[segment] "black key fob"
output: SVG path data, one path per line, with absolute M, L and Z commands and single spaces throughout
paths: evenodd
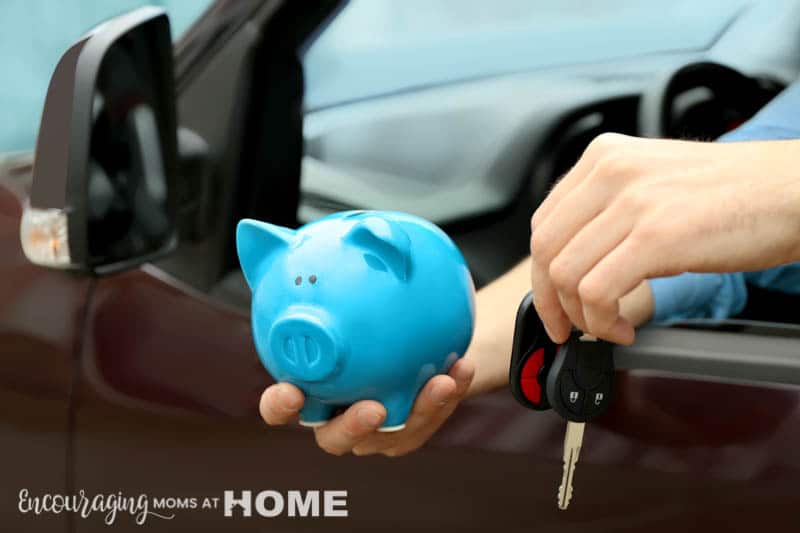
M 528 293 L 522 301 L 517 312 L 512 349 L 509 377 L 511 392 L 518 402 L 531 409 L 538 410 L 546 410 L 551 407 L 545 390 L 547 377 L 559 347 L 549 338 L 539 317 L 533 305 L 533 293 Z
M 564 418 L 573 422 L 587 422 L 605 412 L 613 399 L 615 371 L 613 357 L 613 344 L 584 335 L 580 332 L 574 331 L 566 343 L 561 345 L 549 369 L 546 379 L 546 394 L 553 409 Z

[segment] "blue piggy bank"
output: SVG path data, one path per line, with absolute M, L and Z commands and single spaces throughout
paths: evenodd
M 396 212 L 356 211 L 334 214 L 293 230 L 249 219 L 238 222 L 236 240 L 241 267 L 252 292 L 252 325 L 255 343 L 263 364 L 276 380 L 290 382 L 302 390 L 307 398 L 299 416 L 302 425 L 311 426 L 323 425 L 338 408 L 365 399 L 377 400 L 385 406 L 388 414 L 380 431 L 402 430 L 418 391 L 434 374 L 443 373 L 465 352 L 471 339 L 474 319 L 473 283 L 460 251 L 442 230 L 421 218 Z

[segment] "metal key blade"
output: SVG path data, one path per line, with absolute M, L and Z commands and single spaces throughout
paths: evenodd
M 579 458 L 584 433 L 585 423 L 567 422 L 564 444 L 563 463 L 563 472 L 561 484 L 558 491 L 558 506 L 560 510 L 566 510 L 572 497 L 573 487 L 573 479 L 575 468 Z

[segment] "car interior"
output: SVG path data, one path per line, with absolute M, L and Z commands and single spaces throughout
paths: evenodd
M 529 253 L 529 217 L 555 181 L 566 172 L 593 138 L 604 131 L 644 136 L 711 140 L 747 120 L 800 73 L 795 35 L 800 31 L 800 1 L 785 1 L 777 8 L 785 14 L 765 21 L 763 4 L 713 3 L 715 26 L 697 34 L 694 45 L 613 55 L 609 58 L 439 80 L 407 82 L 393 89 L 379 83 L 351 98 L 335 94 L 327 100 L 315 95 L 313 66 L 309 58 L 346 10 L 336 2 L 318 3 L 318 30 L 309 22 L 303 31 L 286 32 L 282 23 L 293 16 L 292 8 L 260 27 L 267 10 L 249 5 L 229 8 L 228 23 L 212 29 L 217 53 L 204 56 L 176 45 L 176 76 L 180 125 L 198 134 L 209 147 L 226 147 L 223 153 L 202 153 L 212 169 L 202 175 L 189 173 L 192 194 L 202 198 L 183 230 L 184 238 L 177 251 L 157 264 L 171 275 L 206 294 L 215 303 L 248 312 L 251 293 L 237 264 L 232 236 L 235 223 L 246 216 L 294 227 L 335 211 L 351 209 L 385 209 L 411 212 L 439 224 L 461 247 L 478 288 L 498 277 Z M 775 381 L 777 368 L 794 365 L 788 345 L 761 345 L 774 338 L 800 337 L 798 298 L 753 288 L 750 303 L 741 316 L 728 320 L 695 320 L 647 330 L 635 347 L 622 349 L 620 367 L 659 366 L 657 354 L 669 354 L 668 370 L 715 375 L 722 378 Z M 756 352 L 775 361 L 755 374 L 744 372 Z M 689 355 L 675 365 L 676 346 Z M 747 353 L 737 340 L 752 335 Z M 294 47 L 306 51 L 300 59 L 293 52 Z M 316 36 L 310 49 L 302 40 Z M 776 381 L 792 382 L 785 372 Z M 365 86 L 369 87 L 369 72 L 364 70 Z M 204 30 L 202 18 L 194 31 Z

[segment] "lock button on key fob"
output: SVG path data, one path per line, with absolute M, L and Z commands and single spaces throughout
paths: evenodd
M 560 346 L 546 377 L 546 393 L 552 407 L 565 419 L 575 422 L 586 422 L 603 413 L 610 405 L 613 395 L 614 369 L 612 344 L 586 336 L 578 332 L 573 332 L 568 341 Z

